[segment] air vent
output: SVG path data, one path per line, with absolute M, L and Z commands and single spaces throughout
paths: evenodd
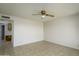
M 8 16 L 1 16 L 1 18 L 10 19 L 10 17 Z

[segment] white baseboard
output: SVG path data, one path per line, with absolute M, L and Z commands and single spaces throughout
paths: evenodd
M 12 47 L 15 47 L 23 45 L 29 44 L 41 41 L 44 41 L 42 40 L 36 40 L 38 41 L 34 40 L 36 41 L 24 42 L 20 44 L 15 45 Z
M 60 43 L 47 40 L 44 40 L 52 43 L 54 43 L 60 45 L 71 48 L 79 50 L 79 48 L 70 46 L 64 44 L 60 44 Z

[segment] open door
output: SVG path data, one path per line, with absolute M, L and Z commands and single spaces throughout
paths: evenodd
M 2 30 L 2 34 L 1 34 L 2 36 L 2 40 L 6 39 L 4 38 L 5 34 L 5 25 L 3 25 L 1 26 Z
M 0 23 L 0 45 L 1 49 L 4 43 L 5 35 L 5 25 L 2 23 Z
M 0 25 L 0 46 L 4 45 L 3 44 L 4 37 L 5 35 L 5 24 L 4 26 L 1 22 Z

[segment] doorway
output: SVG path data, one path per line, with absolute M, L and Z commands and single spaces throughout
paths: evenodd
M 11 55 L 11 51 L 13 47 L 13 21 L 12 20 L 9 20 L 5 21 L 0 21 L 0 55 Z M 2 50 L 2 54 L 1 52 Z
M 0 23 L 0 46 L 2 47 L 5 34 L 5 25 L 2 23 Z

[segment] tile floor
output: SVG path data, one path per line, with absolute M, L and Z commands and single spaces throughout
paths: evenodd
M 31 43 L 33 44 L 24 45 L 13 48 L 3 49 L 4 51 L 1 51 L 2 49 L 0 49 L 0 54 L 1 56 L 2 52 L 5 53 L 3 55 L 17 56 L 79 56 L 79 50 L 78 50 L 71 48 L 63 46 L 53 43 L 52 43 L 45 41 L 39 41 L 41 42 Z

